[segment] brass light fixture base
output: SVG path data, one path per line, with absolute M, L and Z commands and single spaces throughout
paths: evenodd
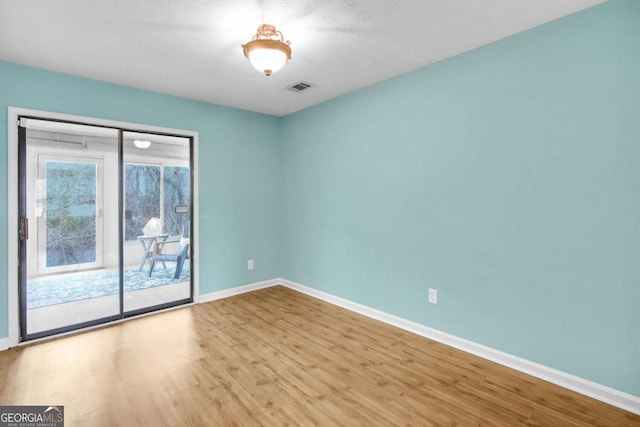
M 267 24 L 263 24 L 258 26 L 256 34 L 253 36 L 252 40 L 242 45 L 244 56 L 251 62 L 254 67 L 258 68 L 251 60 L 251 52 L 262 49 L 267 50 L 274 50 L 282 52 L 285 57 L 285 65 L 291 58 L 291 54 L 290 41 L 285 41 L 281 32 L 277 30 L 275 26 Z M 261 70 L 266 76 L 270 76 L 273 71 L 269 67 Z

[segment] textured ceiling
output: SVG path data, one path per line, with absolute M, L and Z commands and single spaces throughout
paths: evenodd
M 285 115 L 534 27 L 600 3 L 605 0 L 244 0 L 0 0 L 0 59 L 100 80 L 273 115 Z M 293 60 L 271 78 L 260 75 L 244 58 L 240 45 L 249 40 L 260 23 L 274 24 L 291 42 Z M 312 82 L 316 86 L 299 94 L 286 90 L 288 86 L 301 80 Z

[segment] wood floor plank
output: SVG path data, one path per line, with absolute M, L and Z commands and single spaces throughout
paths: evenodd
M 130 426 L 400 426 L 640 426 L 640 417 L 499 365 L 279 286 L 150 316 L 96 330 L 0 352 L 0 404 L 64 405 L 67 425 Z

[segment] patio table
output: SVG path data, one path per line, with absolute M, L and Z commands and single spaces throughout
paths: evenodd
M 164 245 L 169 237 L 167 233 L 154 236 L 138 236 L 136 240 L 140 241 L 143 247 L 143 255 L 140 266 L 139 270 L 141 271 L 144 267 L 145 263 L 147 262 L 151 263 L 153 256 L 158 253 L 162 252 Z M 166 266 L 163 261 L 163 265 L 166 269 Z

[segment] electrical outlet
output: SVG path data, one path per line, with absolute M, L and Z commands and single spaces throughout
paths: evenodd
M 437 289 L 435 289 L 429 288 L 428 293 L 428 299 L 429 303 L 433 304 L 437 304 L 438 302 L 438 298 Z
M 248 270 L 253 270 L 254 268 L 254 260 L 248 260 Z

